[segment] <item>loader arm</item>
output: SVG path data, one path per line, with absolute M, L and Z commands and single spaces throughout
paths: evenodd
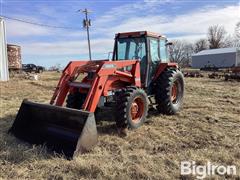
M 50 104 L 55 104 L 55 101 L 57 98 L 56 105 L 61 106 L 64 100 L 65 100 L 66 94 L 68 91 L 69 90 L 68 83 L 74 76 L 74 74 L 77 74 L 73 71 L 78 67 L 80 67 L 87 64 L 89 62 L 87 61 L 72 61 L 68 63 L 68 64 L 63 71 L 60 79 L 54 92 L 52 97 L 50 101 Z
M 94 71 L 94 76 L 91 85 L 84 103 L 82 109 L 90 112 L 94 112 L 98 104 L 99 100 L 102 95 L 106 96 L 107 92 L 113 90 L 111 83 L 107 83 L 108 81 L 113 82 L 119 80 L 136 86 L 141 88 L 140 77 L 140 66 L 139 61 L 135 60 L 115 61 L 109 61 L 74 61 L 70 62 L 64 70 L 60 79 L 50 102 L 53 105 L 62 106 L 69 91 L 70 87 L 69 83 L 75 80 L 78 75 L 85 72 Z M 131 70 L 127 71 L 122 68 L 132 66 Z

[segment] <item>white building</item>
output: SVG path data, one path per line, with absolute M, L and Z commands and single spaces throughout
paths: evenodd
M 232 48 L 224 48 L 216 49 L 204 50 L 197 53 L 192 56 L 192 67 L 195 68 L 200 68 L 207 67 L 212 66 L 210 67 L 224 68 L 236 66 L 240 66 L 240 48 L 234 47 Z
M 9 79 L 8 63 L 7 52 L 6 35 L 5 25 L 4 21 L 0 16 L 0 81 L 8 81 Z

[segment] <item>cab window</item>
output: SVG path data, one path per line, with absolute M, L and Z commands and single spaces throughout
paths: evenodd
M 144 83 L 146 76 L 147 65 L 146 46 L 146 41 L 144 37 L 136 37 L 132 38 L 122 38 L 118 39 L 117 45 L 117 49 L 116 60 L 132 60 L 130 59 L 139 60 L 140 62 L 141 80 L 142 83 Z
M 160 39 L 159 43 L 161 44 L 159 44 L 160 50 L 160 56 L 161 62 L 167 62 L 167 49 L 165 43 L 166 45 L 166 40 L 164 39 Z
M 126 56 L 126 51 L 127 43 L 118 43 L 118 60 L 120 60 L 127 59 L 125 58 Z
M 137 59 L 141 60 L 146 58 L 146 52 L 145 39 L 143 38 L 122 38 L 118 40 L 117 45 L 117 60 L 122 60 Z
M 150 54 L 152 62 L 153 62 L 159 61 L 160 57 L 159 59 L 158 46 L 158 40 L 156 39 L 150 39 Z

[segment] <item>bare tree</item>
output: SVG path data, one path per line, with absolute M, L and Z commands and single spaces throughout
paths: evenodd
M 240 20 L 237 24 L 236 22 L 235 31 L 233 35 L 228 35 L 227 38 L 226 42 L 227 42 L 226 46 L 229 47 L 240 47 Z
M 49 67 L 49 71 L 60 71 L 61 69 L 61 64 L 57 63 L 56 65 Z
M 208 28 L 208 36 L 209 48 L 212 49 L 227 47 L 230 45 L 229 42 L 228 38 L 226 37 L 227 33 L 225 30 L 226 29 L 222 26 L 217 25 L 213 25 Z
M 192 55 L 194 52 L 193 44 L 189 43 L 185 43 L 184 46 L 184 53 L 185 59 L 182 63 L 182 66 L 185 67 L 189 67 L 191 63 L 192 59 Z
M 236 38 L 240 41 L 240 21 L 236 23 L 235 30 L 235 34 Z
M 240 47 L 240 21 L 236 24 L 235 31 L 235 32 L 232 38 L 232 46 L 235 47 Z
M 237 38 L 235 35 L 233 38 L 233 47 L 240 47 L 240 38 Z
M 230 46 L 231 47 L 240 47 L 240 38 L 239 38 L 234 34 L 233 36 L 229 37 L 230 43 L 229 47 Z
M 170 46 L 169 51 L 170 59 L 172 62 L 176 62 L 182 67 L 190 66 L 189 65 L 191 61 L 191 57 L 193 52 L 193 45 L 184 41 L 176 40 L 174 40 L 173 43 L 174 44 Z
M 194 52 L 197 53 L 203 50 L 209 49 L 208 48 L 208 44 L 207 40 L 202 38 L 202 39 L 197 40 L 194 45 Z
M 172 62 L 176 62 L 178 63 L 182 61 L 184 57 L 183 52 L 183 47 L 184 47 L 182 42 L 178 40 L 176 40 L 172 41 L 173 44 L 169 47 L 169 51 L 170 59 Z

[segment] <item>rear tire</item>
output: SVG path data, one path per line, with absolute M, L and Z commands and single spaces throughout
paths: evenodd
M 184 80 L 183 75 L 180 70 L 174 69 L 166 69 L 160 76 L 157 81 L 156 85 L 156 89 L 155 96 L 157 104 L 157 108 L 160 113 L 171 115 L 176 114 L 182 106 L 184 93 Z
M 135 129 L 142 125 L 145 122 L 148 110 L 148 98 L 144 90 L 141 89 L 134 86 L 130 86 L 132 87 L 128 87 L 120 92 L 117 98 L 117 106 L 116 111 L 117 109 L 117 114 L 116 123 L 118 128 L 126 128 Z
M 78 92 L 70 93 L 69 94 L 66 101 L 66 107 L 76 109 L 81 109 L 84 102 L 86 98 L 86 94 L 81 93 L 77 91 Z

